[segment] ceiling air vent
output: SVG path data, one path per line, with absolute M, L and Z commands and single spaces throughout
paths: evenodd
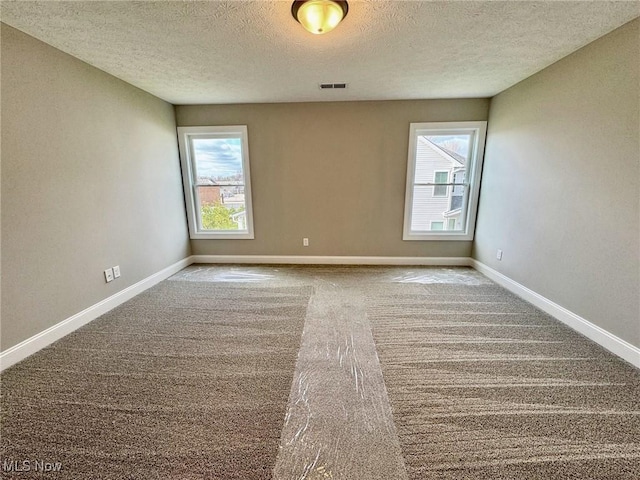
M 319 85 L 321 90 L 322 89 L 345 89 L 347 88 L 347 84 L 345 83 L 322 83 Z

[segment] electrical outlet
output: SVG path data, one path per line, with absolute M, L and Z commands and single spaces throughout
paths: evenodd
M 308 247 L 309 245 L 309 239 L 307 238 L 303 238 L 303 246 Z
M 118 266 L 114 266 L 113 269 L 113 274 L 114 278 L 118 278 L 121 276 L 120 267 Z
M 500 249 L 498 249 L 496 255 L 497 260 L 502 260 L 503 251 Z
M 111 268 L 104 270 L 105 281 L 108 283 L 114 280 L 114 273 L 112 268 Z

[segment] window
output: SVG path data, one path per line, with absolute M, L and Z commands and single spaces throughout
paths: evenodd
M 486 122 L 449 122 L 445 123 L 411 123 L 410 132 L 403 240 L 473 240 L 486 131 Z
M 433 197 L 446 197 L 448 188 L 447 186 L 448 182 L 448 171 L 438 171 L 434 173 L 434 178 Z
M 254 239 L 253 225 L 247 132 L 246 126 L 214 126 L 210 127 L 178 127 L 178 133 L 181 161 L 190 235 L 191 239 Z

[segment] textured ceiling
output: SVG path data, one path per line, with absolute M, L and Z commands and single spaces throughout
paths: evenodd
M 349 15 L 335 31 L 318 36 L 306 32 L 290 15 L 291 1 L 112 1 L 1 1 L 0 20 L 111 74 L 175 104 L 273 102 L 478 97 L 492 96 L 610 31 L 640 15 L 640 1 L 537 1 L 350 1 Z M 319 90 L 320 82 L 347 82 L 347 90 Z

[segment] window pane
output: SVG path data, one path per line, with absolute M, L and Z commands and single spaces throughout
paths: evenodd
M 443 229 L 443 225 L 444 225 L 442 221 L 438 222 L 431 222 L 431 230 L 434 231 L 442 231 Z

